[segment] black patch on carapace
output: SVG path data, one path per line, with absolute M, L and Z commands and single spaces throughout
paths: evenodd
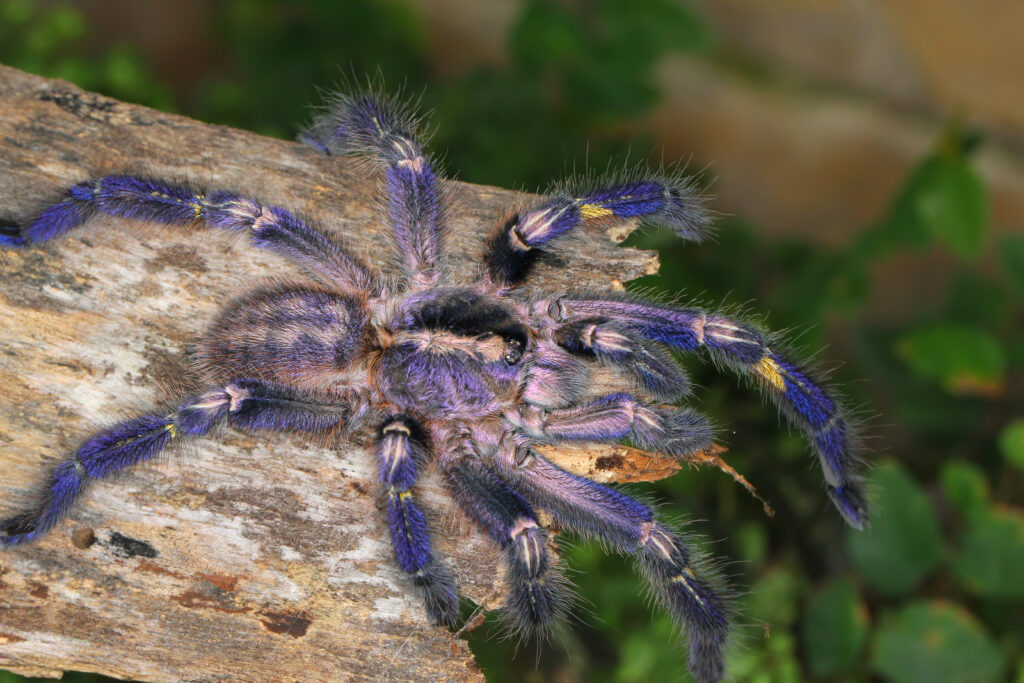
M 461 336 L 474 337 L 490 333 L 495 334 L 506 340 L 516 340 L 525 348 L 528 340 L 527 328 L 514 314 L 510 309 L 497 301 L 468 290 L 454 290 L 447 292 L 439 293 L 437 297 L 426 302 L 412 313 L 413 328 L 424 329 L 445 330 Z
M 139 556 L 150 558 L 157 558 L 158 552 L 153 546 L 146 542 L 128 537 L 118 532 L 113 532 L 109 539 L 109 545 L 114 553 L 122 557 L 129 558 Z

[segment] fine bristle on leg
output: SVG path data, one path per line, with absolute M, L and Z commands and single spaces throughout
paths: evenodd
M 603 295 L 592 297 L 567 297 L 551 308 L 558 313 L 559 321 L 567 323 L 601 317 L 610 319 L 640 335 L 688 351 L 706 349 L 717 364 L 728 367 L 756 381 L 793 424 L 806 433 L 819 459 L 831 499 L 846 521 L 855 528 L 863 528 L 869 516 L 861 478 L 857 473 L 857 435 L 840 400 L 828 386 L 811 371 L 775 348 L 771 336 L 757 326 L 730 316 L 694 308 L 678 307 L 645 302 L 626 295 Z
M 537 256 L 538 249 L 554 238 L 582 225 L 635 219 L 672 228 L 679 237 L 699 242 L 706 237 L 710 220 L 702 200 L 690 182 L 685 179 L 649 174 L 638 174 L 628 179 L 564 183 L 555 190 L 552 197 L 526 210 L 514 213 L 501 223 L 489 239 L 484 257 L 488 277 L 492 283 L 502 287 L 514 286 L 524 280 Z
M 143 415 L 116 424 L 89 437 L 73 456 L 56 467 L 36 506 L 31 510 L 0 522 L 0 546 L 8 546 L 34 540 L 47 532 L 68 513 L 89 482 L 152 459 L 178 438 L 204 435 L 227 417 L 234 425 L 251 428 L 287 429 L 306 431 L 331 428 L 348 416 L 348 410 L 314 411 L 311 404 L 303 404 L 296 394 L 278 386 L 251 379 L 241 379 L 222 388 L 209 390 L 186 400 L 173 413 Z
M 690 643 L 689 667 L 692 675 L 702 683 L 720 681 L 724 674 L 724 651 L 729 628 L 728 608 L 721 596 L 693 570 L 690 551 L 679 536 L 659 523 L 654 522 L 641 526 L 641 548 L 636 554 L 639 565 L 647 576 L 655 595 L 663 605 L 687 630 Z
M 384 188 L 387 204 L 399 251 L 408 274 L 422 285 L 433 284 L 440 275 L 441 245 L 445 205 L 438 177 L 431 159 L 423 150 L 418 134 L 419 122 L 406 106 L 394 99 L 366 92 L 336 97 L 300 138 L 323 152 L 361 154 L 381 164 L 385 172 Z
M 511 462 L 500 470 L 503 477 L 523 492 L 527 499 L 550 514 L 558 525 L 590 538 L 597 539 L 633 556 L 659 602 L 686 630 L 690 643 L 690 670 L 701 683 L 720 680 L 724 673 L 724 653 L 730 622 L 728 603 L 713 574 L 706 576 L 699 570 L 693 554 L 680 537 L 655 519 L 653 512 L 646 506 L 614 490 L 563 470 L 531 451 L 513 466 Z
M 522 637 L 531 634 L 546 638 L 568 611 L 571 598 L 567 583 L 548 552 L 548 531 L 540 525 L 534 512 L 526 500 L 504 482 L 488 467 L 467 458 L 444 468 L 453 497 L 470 519 L 502 547 L 506 554 L 506 576 L 509 587 L 503 614 L 510 628 Z
M 282 208 L 264 206 L 254 200 L 223 191 L 209 193 L 190 185 L 136 176 L 108 176 L 77 184 L 67 190 L 65 199 L 45 209 L 29 224 L 21 228 L 9 227 L 0 235 L 0 245 L 21 246 L 49 240 L 83 224 L 96 213 L 169 225 L 186 226 L 201 223 L 232 232 L 247 232 L 255 246 L 278 253 L 349 290 L 363 292 L 374 288 L 374 278 L 366 268 L 350 257 L 324 233 Z
M 379 429 L 377 449 L 380 479 L 386 491 L 388 519 L 392 545 L 396 559 L 401 569 L 414 577 L 414 583 L 423 589 L 428 616 L 433 623 L 453 627 L 459 617 L 458 598 L 454 578 L 446 566 L 433 557 L 427 521 L 414 499 L 412 488 L 417 478 L 419 468 L 427 458 L 426 434 L 416 421 L 406 415 L 397 415 L 388 419 Z
M 665 350 L 622 325 L 598 318 L 573 322 L 558 328 L 552 333 L 557 344 L 578 355 L 593 357 L 620 369 L 631 376 L 639 387 L 647 394 L 660 401 L 676 401 L 689 393 L 689 383 L 684 372 Z
M 621 393 L 603 396 L 584 404 L 548 412 L 539 425 L 530 425 L 531 420 L 523 421 L 519 426 L 537 438 L 551 440 L 605 441 L 631 437 L 639 447 L 660 452 L 666 455 L 682 458 L 712 446 L 713 429 L 707 418 L 693 409 L 650 405 L 628 394 Z

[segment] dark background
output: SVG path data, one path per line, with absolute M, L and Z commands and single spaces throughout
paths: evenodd
M 275 136 L 292 138 L 326 87 L 371 76 L 421 97 L 436 130 L 431 147 L 460 180 L 534 191 L 574 170 L 682 160 L 701 175 L 722 215 L 714 242 L 692 246 L 654 228 L 630 242 L 661 251 L 662 275 L 631 284 L 716 304 L 739 306 L 817 356 L 864 421 L 876 514 L 869 532 L 850 532 L 830 507 L 805 442 L 738 380 L 688 357 L 698 390 L 694 402 L 721 425 L 729 462 L 750 480 L 777 511 L 773 519 L 724 473 L 692 470 L 638 490 L 663 502 L 663 514 L 690 520 L 740 589 L 738 637 L 728 665 L 733 681 L 871 680 L 939 682 L 1024 681 L 1024 179 L 1024 103 L 1013 99 L 1024 70 L 1018 51 L 1024 15 L 1012 2 L 979 2 L 971 13 L 950 1 L 885 5 L 832 0 L 775 3 L 599 0 L 474 3 L 468 0 L 137 2 L 0 0 L 0 62 L 130 101 Z M 539 653 L 501 639 L 491 620 L 469 636 L 489 681 L 658 681 L 685 678 L 684 653 L 669 619 L 649 607 L 628 562 L 593 545 L 575 543 L 564 553 L 586 607 L 575 624 Z M 0 671 L 0 683 L 26 680 Z

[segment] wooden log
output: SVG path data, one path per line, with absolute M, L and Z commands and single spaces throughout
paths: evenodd
M 67 669 L 141 680 L 337 680 L 482 681 L 465 641 L 428 623 L 412 583 L 393 565 L 367 433 L 328 447 L 300 436 L 258 434 L 227 430 L 157 464 L 93 485 L 69 519 L 38 543 L 0 552 L 0 668 L 55 678 Z M 67 237 L 23 250 L 0 250 L 0 515 L 18 510 L 55 460 L 67 456 L 97 425 L 154 406 L 185 375 L 187 349 L 221 305 L 262 279 L 294 272 L 283 260 L 214 231 L 161 228 L 99 216 Z M 139 171 L 243 192 L 314 218 L 369 262 L 382 266 L 389 254 L 372 172 L 348 159 L 322 157 L 297 144 L 134 106 L 0 66 L 0 219 L 23 223 L 73 183 L 101 174 Z M 535 278 L 551 287 L 583 284 L 613 286 L 658 269 L 655 254 L 615 246 L 630 229 L 595 231 L 567 235 L 540 263 Z M 465 595 L 486 608 L 499 604 L 502 588 L 495 550 L 457 513 L 433 475 L 422 486 L 435 523 L 440 554 L 449 559 Z M 485 234 L 506 206 L 528 200 L 526 194 L 451 182 L 455 213 L 449 244 L 459 276 L 473 274 Z

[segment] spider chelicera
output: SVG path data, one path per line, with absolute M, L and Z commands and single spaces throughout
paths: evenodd
M 571 229 L 634 220 L 667 225 L 684 239 L 699 241 L 707 234 L 708 215 L 691 183 L 680 177 L 641 172 L 613 179 L 562 184 L 545 198 L 500 220 L 488 241 L 479 276 L 473 283 L 454 283 L 445 266 L 443 243 L 446 202 L 434 166 L 417 139 L 418 120 L 396 100 L 368 93 L 338 97 L 301 138 L 323 154 L 358 153 L 376 162 L 383 176 L 383 197 L 402 274 L 390 280 L 348 254 L 332 237 L 282 207 L 266 206 L 241 194 L 128 175 L 99 177 L 71 186 L 63 199 L 23 226 L 1 228 L 0 245 L 19 249 L 62 235 L 98 213 L 180 226 L 197 224 L 248 235 L 254 245 L 281 254 L 307 270 L 311 280 L 253 290 L 225 306 L 197 346 L 194 365 L 209 388 L 181 400 L 172 412 L 139 415 L 88 437 L 76 452 L 53 469 L 43 495 L 32 509 L 0 522 L 0 547 L 31 541 L 48 532 L 68 512 L 89 482 L 152 458 L 174 441 L 206 434 L 220 422 L 240 428 L 324 432 L 374 426 L 394 558 L 422 591 L 429 617 L 449 627 L 459 619 L 457 583 L 443 560 L 433 553 L 427 521 L 415 497 L 416 476 L 429 464 L 438 468 L 455 503 L 505 552 L 508 590 L 503 610 L 516 630 L 546 634 L 566 611 L 572 597 L 550 546 L 547 521 L 633 556 L 659 602 L 679 621 L 690 639 L 690 670 L 699 681 L 717 681 L 724 675 L 724 649 L 729 629 L 729 605 L 717 578 L 700 567 L 694 550 L 642 502 L 553 465 L 535 449 L 539 445 L 631 439 L 639 447 L 685 461 L 712 446 L 712 424 L 699 412 L 672 404 L 689 393 L 687 377 L 667 350 L 706 351 L 713 361 L 754 379 L 809 439 L 820 460 L 829 496 L 848 523 L 860 529 L 868 516 L 853 450 L 855 437 L 837 397 L 808 369 L 778 350 L 774 338 L 753 324 L 719 312 L 654 302 L 633 294 L 607 291 L 561 291 L 529 296 L 519 288 L 546 243 Z M 610 371 L 617 377 L 616 391 L 596 379 Z

